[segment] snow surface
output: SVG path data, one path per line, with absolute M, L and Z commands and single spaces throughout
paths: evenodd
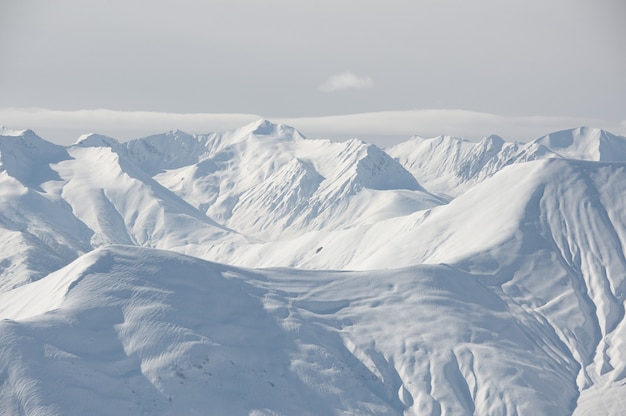
M 416 137 L 387 149 L 388 154 L 395 158 L 405 167 L 429 190 L 446 195 L 457 196 L 499 171 L 507 165 L 546 158 L 566 158 L 580 160 L 603 161 L 626 161 L 626 141 L 624 137 L 614 135 L 603 130 L 586 127 L 581 127 L 576 129 L 560 131 L 539 138 L 529 143 L 509 143 L 497 136 L 489 136 L 478 142 L 473 142 L 466 139 L 447 136 L 441 136 L 430 139 Z
M 82 135 L 73 146 L 63 147 L 45 141 L 31 131 L 0 131 L 0 414 L 59 415 L 72 414 L 247 414 L 251 415 L 330 414 L 451 415 L 466 414 L 621 414 L 626 406 L 626 138 L 588 127 L 552 133 L 527 144 L 509 143 L 494 135 L 477 142 L 443 136 L 432 139 L 413 138 L 386 151 L 356 139 L 345 142 L 307 139 L 291 127 L 260 120 L 231 132 L 190 135 L 178 130 L 125 143 L 97 134 Z
M 233 268 L 161 251 L 123 246 L 110 246 L 85 255 L 67 267 L 39 281 L 3 294 L 1 300 L 2 373 L 6 375 L 0 394 L 1 412 L 9 414 L 195 414 L 217 413 L 222 414 L 462 414 L 466 413 L 557 414 L 573 409 L 578 391 L 573 379 L 579 368 L 567 349 L 552 335 L 550 326 L 520 308 L 511 308 L 477 278 L 444 266 L 421 266 L 389 272 L 306 272 L 290 270 L 260 272 Z

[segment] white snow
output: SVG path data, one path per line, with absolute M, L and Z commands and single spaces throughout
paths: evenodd
M 477 183 L 493 175 L 507 165 L 545 158 L 566 158 L 580 160 L 605 161 L 626 161 L 626 139 L 602 130 L 586 127 L 556 132 L 539 138 L 526 144 L 520 143 L 508 143 L 498 136 L 489 136 L 477 143 L 465 139 L 447 136 L 441 136 L 430 139 L 415 137 L 386 150 L 404 166 L 430 191 L 456 196 L 464 192 Z
M 195 414 L 331 414 L 352 413 L 375 414 L 440 414 L 480 413 L 545 414 L 571 410 L 578 393 L 573 379 L 578 368 L 565 347 L 550 336 L 548 324 L 537 322 L 521 310 L 513 310 L 475 277 L 441 266 L 408 268 L 389 272 L 343 273 L 339 272 L 249 271 L 210 263 L 165 252 L 132 247 L 114 246 L 85 255 L 64 269 L 34 283 L 0 295 L 2 374 L 7 374 L 0 397 L 2 413 L 51 414 Z M 30 313 L 18 308 L 30 303 Z
M 588 127 L 552 133 L 527 144 L 509 143 L 494 135 L 477 142 L 444 136 L 432 139 L 413 138 L 386 151 L 356 139 L 345 142 L 307 139 L 291 127 L 260 120 L 230 132 L 190 135 L 177 130 L 125 143 L 97 134 L 84 135 L 69 148 L 48 143 L 30 130 L 0 132 L 0 414 L 58 415 L 107 414 L 246 414 L 253 415 L 332 414 L 447 415 L 468 414 L 620 414 L 625 407 L 626 365 L 626 138 Z

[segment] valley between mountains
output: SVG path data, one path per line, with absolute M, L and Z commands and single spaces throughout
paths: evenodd
M 124 143 L 98 134 L 83 135 L 72 146 L 58 146 L 29 131 L 0 130 L 0 413 L 34 415 L 183 415 L 188 414 L 275 415 L 621 415 L 626 407 L 626 137 L 587 127 L 551 133 L 528 143 L 512 143 L 493 135 L 476 142 L 457 137 L 413 138 L 385 150 L 357 139 L 342 142 L 306 138 L 294 128 L 261 120 L 232 131 L 193 136 L 177 130 Z

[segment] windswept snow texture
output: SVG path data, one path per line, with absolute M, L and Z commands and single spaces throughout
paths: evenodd
M 457 414 L 474 413 L 557 414 L 573 409 L 578 392 L 574 380 L 578 365 L 547 324 L 520 308 L 511 310 L 504 301 L 475 277 L 445 266 L 423 266 L 386 272 L 301 272 L 294 270 L 256 272 L 232 268 L 160 251 L 127 247 L 110 247 L 85 255 L 64 269 L 34 283 L 4 294 L 1 299 L 0 363 L 4 376 L 0 398 L 2 414 L 255 414 Z
M 260 120 L 234 131 L 193 136 L 177 130 L 120 144 L 116 139 L 90 133 L 68 148 L 51 144 L 30 131 L 0 131 L 0 414 L 55 415 L 111 414 L 384 415 L 621 415 L 626 404 L 626 138 L 588 127 L 552 133 L 529 143 L 509 143 L 494 135 L 477 142 L 445 136 L 429 139 L 413 138 L 386 151 L 356 139 L 344 142 L 308 139 L 291 127 Z

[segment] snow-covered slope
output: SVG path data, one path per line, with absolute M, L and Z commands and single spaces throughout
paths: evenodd
M 89 239 L 91 231 L 73 215 L 67 204 L 56 196 L 46 197 L 43 187 L 61 180 L 57 172 L 49 166 L 71 158 L 66 149 L 45 141 L 37 136 L 31 130 L 10 133 L 5 136 L 0 136 L 0 254 L 0 291 L 28 282 L 34 277 L 40 277 L 66 264 L 81 254 L 90 250 Z
M 233 232 L 209 218 L 156 182 L 144 171 L 132 163 L 123 150 L 119 150 L 119 143 L 109 141 L 113 146 L 101 145 L 102 137 L 96 137 L 95 143 L 87 137 L 69 149 L 72 160 L 55 165 L 55 168 L 65 180 L 62 192 L 63 199 L 71 205 L 75 215 L 95 231 L 95 246 L 112 243 L 123 244 L 133 244 L 152 247 L 174 249 L 179 246 L 189 244 L 210 244 L 225 237 L 233 237 Z M 92 168 L 99 165 L 99 169 Z
M 174 145 L 187 147 L 189 159 L 183 160 L 171 156 L 158 168 L 164 172 L 155 175 L 156 180 L 211 217 L 240 232 L 256 236 L 265 240 L 274 239 L 283 234 L 326 228 L 345 228 L 415 211 L 443 203 L 441 199 L 425 191 L 411 174 L 379 148 L 355 139 L 345 142 L 306 139 L 292 127 L 273 124 L 266 120 L 261 120 L 231 132 L 195 137 L 195 141 L 179 132 L 129 142 L 128 147 L 140 164 L 152 157 L 144 153 L 150 148 L 153 155 L 165 154 Z M 388 202 L 390 198 L 394 200 L 393 208 Z M 395 199 L 395 193 L 403 196 Z
M 0 246 L 3 256 L 0 266 L 0 291 L 38 278 L 68 263 L 80 255 L 102 245 L 111 244 L 131 244 L 172 249 L 190 244 L 208 246 L 219 241 L 245 241 L 243 237 L 212 220 L 159 184 L 124 155 L 124 148 L 114 139 L 94 135 L 86 136 L 76 145 L 66 148 L 46 142 L 29 130 L 8 136 L 0 136 Z
M 309 233 L 290 241 L 267 245 L 257 245 L 246 250 L 246 256 L 237 256 L 242 264 L 249 259 L 309 268 L 341 268 L 367 270 L 408 266 L 412 264 L 449 264 L 456 270 L 481 276 L 479 281 L 496 291 L 510 307 L 520 307 L 538 319 L 549 323 L 557 337 L 580 367 L 573 379 L 581 392 L 580 409 L 590 410 L 604 401 L 608 415 L 626 404 L 620 397 L 626 384 L 626 358 L 623 351 L 626 329 L 624 315 L 626 297 L 626 164 L 548 159 L 510 166 L 458 197 L 447 205 L 401 218 L 387 220 L 377 224 L 342 231 Z
M 53 415 L 58 414 L 387 414 L 565 414 L 573 410 L 578 392 L 574 380 L 578 365 L 545 320 L 539 320 L 520 307 L 511 307 L 475 277 L 445 266 L 417 267 L 397 271 L 356 273 L 240 270 L 166 252 L 129 247 L 112 247 L 92 252 L 42 280 L 0 295 L 0 375 L 0 410 L 5 414 Z
M 430 191 L 453 196 L 459 195 L 503 168 L 511 164 L 547 158 L 566 158 L 580 160 L 603 161 L 626 161 L 626 138 L 598 129 L 586 127 L 556 132 L 527 143 L 507 143 L 497 136 L 489 136 L 476 143 L 465 139 L 447 136 L 441 136 L 431 139 L 413 138 L 386 150 L 405 167 Z
M 377 147 L 355 140 L 344 143 L 305 139 L 293 128 L 261 120 L 231 132 L 192 136 L 176 131 L 122 144 L 112 138 L 94 134 L 82 136 L 74 145 L 66 148 L 46 142 L 31 131 L 9 132 L 0 138 L 0 234 L 4 257 L 0 263 L 0 291 L 40 277 L 96 247 L 108 244 L 129 244 L 175 250 L 218 260 L 221 252 L 232 253 L 250 239 L 272 240 L 282 236 L 317 229 L 341 229 L 410 213 L 444 203 L 441 199 L 423 190 L 413 176 Z
M 571 159 L 600 161 L 626 161 L 626 138 L 621 136 L 617 136 L 603 130 L 586 127 L 579 127 L 579 128 L 552 133 L 537 139 L 531 143 L 545 146 L 562 157 Z

